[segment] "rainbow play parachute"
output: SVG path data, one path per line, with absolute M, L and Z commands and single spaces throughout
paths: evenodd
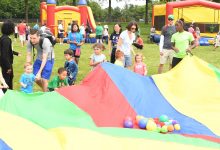
M 0 101 L 0 150 L 85 150 L 89 149 L 100 150 L 128 150 L 153 148 L 154 149 L 176 149 L 180 150 L 191 149 L 195 150 L 200 149 L 220 149 L 220 123 L 218 119 L 220 115 L 220 71 L 211 65 L 194 56 L 192 57 L 187 57 L 177 66 L 169 72 L 159 75 L 154 75 L 150 77 L 144 77 L 122 68 L 108 63 L 104 63 L 92 71 L 83 81 L 80 85 L 62 88 L 55 92 L 27 94 L 15 91 L 8 91 Z M 165 114 L 178 120 L 182 129 L 171 134 L 163 134 L 137 129 L 128 129 L 122 128 L 123 124 L 123 119 L 127 116 L 135 117 L 137 115 L 142 115 L 148 117 L 156 117 Z

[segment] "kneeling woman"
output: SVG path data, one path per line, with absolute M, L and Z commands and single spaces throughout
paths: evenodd
M 177 20 L 175 24 L 176 28 L 176 33 L 172 35 L 171 41 L 172 45 L 172 48 L 175 52 L 172 62 L 172 68 L 176 66 L 187 54 L 187 53 L 191 53 L 191 50 L 196 47 L 195 42 L 195 40 L 192 34 L 184 30 L 184 24 L 181 20 Z

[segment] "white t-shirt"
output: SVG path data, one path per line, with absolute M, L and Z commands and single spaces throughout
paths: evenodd
M 83 36 L 85 33 L 85 27 L 84 26 L 80 26 L 79 30 L 80 28 L 80 32 Z
M 13 32 L 18 33 L 18 28 L 19 27 L 15 26 L 15 31 Z
M 90 57 L 90 59 L 92 59 L 94 63 L 99 62 L 104 62 L 106 60 L 106 56 L 103 54 L 98 55 L 94 54 L 93 53 Z
M 130 39 L 128 34 L 128 30 L 123 31 L 120 35 L 121 40 L 122 38 L 122 44 L 119 48 L 124 54 L 125 55 L 130 56 L 131 54 L 131 46 L 133 42 L 135 39 L 135 35 L 136 34 L 132 33 L 132 38 Z

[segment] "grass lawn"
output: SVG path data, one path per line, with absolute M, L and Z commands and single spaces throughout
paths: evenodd
M 148 41 L 149 26 L 143 25 L 145 24 L 140 24 L 141 32 L 141 36 L 144 40 L 145 44 L 144 45 L 144 50 L 140 51 L 139 50 L 135 50 L 137 53 L 138 51 L 144 54 L 144 61 L 147 65 L 148 69 L 148 75 L 152 75 L 157 73 L 157 71 L 159 60 L 159 50 L 157 45 L 155 44 L 149 44 Z M 22 57 L 16 57 L 15 55 L 14 62 L 14 74 L 15 74 L 13 82 L 14 82 L 14 88 L 15 90 L 19 90 L 20 86 L 19 81 L 20 77 L 23 72 L 23 66 L 26 60 L 26 49 L 25 47 L 21 47 L 19 41 L 13 43 L 14 49 L 15 50 L 22 53 Z M 79 70 L 77 78 L 77 83 L 75 84 L 79 84 L 89 72 L 90 72 L 91 68 L 89 65 L 89 58 L 90 56 L 93 52 L 92 45 L 90 44 L 84 44 L 82 47 L 82 53 L 79 64 Z M 194 55 L 195 55 L 219 68 L 220 68 L 220 48 L 215 51 L 212 50 L 214 46 L 210 46 L 208 47 L 199 47 L 193 50 Z M 53 77 L 53 75 L 57 74 L 57 70 L 58 68 L 63 66 L 65 61 L 63 53 L 64 49 L 65 50 L 70 46 L 67 44 L 59 45 L 61 44 L 56 44 L 55 47 L 55 65 L 53 69 L 53 73 L 51 77 Z M 109 61 L 109 56 L 108 47 L 103 53 L 107 56 Z M 35 83 L 34 90 L 35 91 L 39 91 L 40 89 Z M 113 23 L 109 25 L 110 33 L 112 33 L 112 29 Z M 168 70 L 168 66 L 166 65 L 164 69 L 165 69 L 166 72 Z M 124 30 L 126 24 L 122 24 Z

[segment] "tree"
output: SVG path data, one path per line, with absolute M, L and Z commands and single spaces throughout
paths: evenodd
M 28 24 L 28 0 L 24 0 L 25 8 L 25 19 Z

